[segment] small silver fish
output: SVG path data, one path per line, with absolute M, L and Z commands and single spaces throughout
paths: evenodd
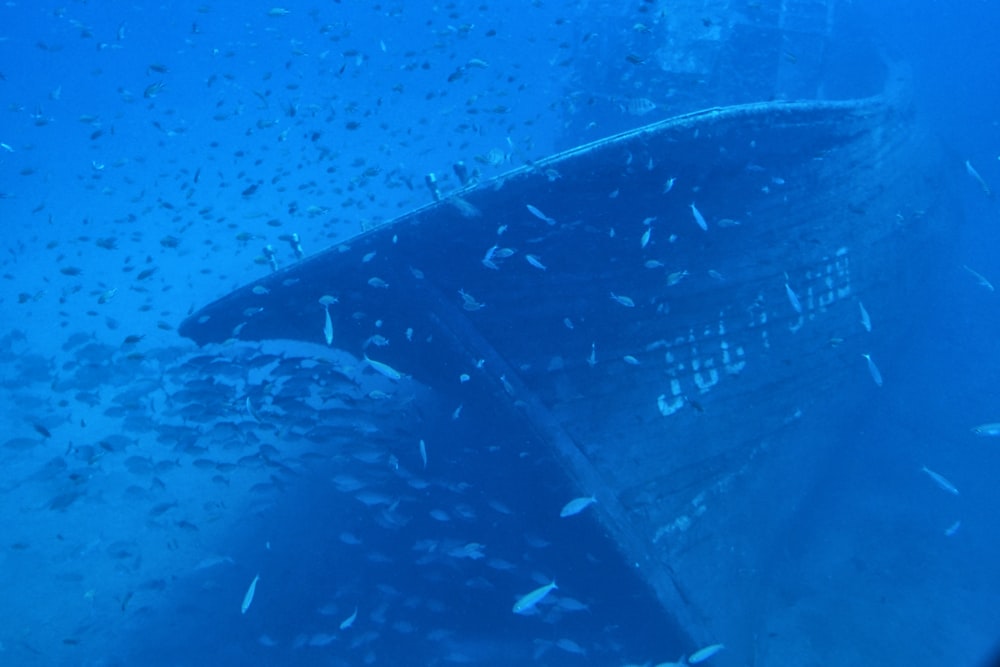
M 470 312 L 478 310 L 486 306 L 485 305 L 477 301 L 474 297 L 463 290 L 459 290 L 459 294 L 463 301 L 463 308 Z
M 351 627 L 356 619 L 358 612 L 358 608 L 356 607 L 353 613 L 343 621 L 340 623 L 339 628 L 341 630 L 345 630 Z
M 494 245 L 487 250 L 482 260 L 481 261 L 484 266 L 493 270 L 499 270 L 499 266 L 493 261 L 495 254 L 499 246 L 498 245 Z
M 966 160 L 965 165 L 967 173 L 977 182 L 987 197 L 992 198 L 993 195 L 991 189 L 978 172 L 972 165 L 970 161 Z
M 560 638 L 555 642 L 555 646 L 560 649 L 569 653 L 582 656 L 586 656 L 586 650 L 576 642 L 568 638 Z
M 247 611 L 252 603 L 255 593 L 256 586 L 260 578 L 258 573 L 252 581 L 244 597 L 241 607 L 241 613 L 245 615 Z
M 610 298 L 620 304 L 626 307 L 635 307 L 635 303 L 631 298 L 626 296 L 616 295 L 615 293 L 611 292 Z
M 921 470 L 926 473 L 940 488 L 954 495 L 959 495 L 959 492 L 955 486 L 947 479 L 938 473 L 929 469 L 924 465 Z
M 861 317 L 860 322 L 867 332 L 871 332 L 872 328 L 872 325 L 870 317 L 862 302 L 858 302 Z
M 556 220 L 546 215 L 540 210 L 536 207 L 528 203 L 526 206 L 528 210 L 532 215 L 541 220 L 545 222 L 550 226 L 556 224 Z
M 631 115 L 640 116 L 644 115 L 656 109 L 656 104 L 647 98 L 625 98 L 620 102 L 619 106 L 622 111 Z
M 688 664 L 694 665 L 702 662 L 708 659 L 718 653 L 725 648 L 724 644 L 719 643 L 707 646 L 696 651 L 688 657 Z
M 525 258 L 528 263 L 534 267 L 544 271 L 548 269 L 540 260 L 537 256 L 530 254 L 526 254 Z
M 883 385 L 883 380 L 882 375 L 869 354 L 862 353 L 862 355 L 866 360 L 868 369 L 875 384 L 880 387 Z
M 974 434 L 985 437 L 993 437 L 1000 436 L 1000 422 L 994 423 L 987 423 L 976 426 L 971 429 Z
M 384 363 L 369 358 L 365 355 L 364 359 L 369 366 L 384 376 L 394 381 L 398 381 L 403 378 L 403 374 Z
M 785 285 L 786 293 L 791 304 L 793 308 L 797 313 L 802 314 L 802 306 L 800 301 L 797 295 L 788 283 L 786 281 Z
M 993 293 L 994 287 L 988 279 L 987 279 L 981 274 L 967 266 L 963 264 L 963 268 L 976 278 L 978 282 L 978 284 L 986 288 Z
M 256 412 L 253 408 L 249 394 L 245 400 L 245 407 L 248 414 L 254 421 L 260 423 L 261 421 Z
M 325 340 L 328 346 L 333 344 L 333 329 L 332 320 L 330 315 L 328 306 L 324 305 L 325 315 L 325 321 L 323 331 Z
M 672 286 L 678 284 L 682 280 L 689 275 L 687 270 L 678 271 L 672 272 L 667 276 L 667 286 Z
M 566 503 L 560 512 L 560 517 L 564 518 L 578 514 L 588 507 L 596 502 L 596 498 L 593 496 L 575 498 Z
M 552 590 L 557 589 L 555 580 L 530 592 L 520 598 L 513 606 L 512 611 L 518 614 L 527 614 L 531 612 L 537 604 L 549 594 Z
M 368 348 L 370 345 L 374 345 L 378 347 L 384 347 L 389 345 L 389 340 L 383 336 L 378 334 L 374 334 L 366 339 L 361 347 L 364 349 Z
M 705 219 L 701 213 L 697 208 L 693 201 L 690 205 L 691 210 L 696 223 L 704 231 L 708 231 L 708 227 L 707 223 Z

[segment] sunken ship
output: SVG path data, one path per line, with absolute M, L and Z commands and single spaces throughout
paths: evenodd
M 619 133 L 450 192 L 430 188 L 426 205 L 253 282 L 201 308 L 184 322 L 179 332 L 201 345 L 241 341 L 300 341 L 345 351 L 370 375 L 417 383 L 450 406 L 477 406 L 518 439 L 518 450 L 543 453 L 565 497 L 594 497 L 590 511 L 630 571 L 634 571 L 692 648 L 726 638 L 728 646 L 758 642 L 744 622 L 767 587 L 766 562 L 799 517 L 798 508 L 836 445 L 798 447 L 802 429 L 819 430 L 879 391 L 878 356 L 906 326 L 913 305 L 901 296 L 921 279 L 908 257 L 941 237 L 939 225 L 948 205 L 946 188 L 934 185 L 940 162 L 917 122 L 904 86 L 888 74 L 875 94 L 830 100 L 821 94 L 821 55 L 793 67 L 778 47 L 757 64 L 775 95 L 740 103 L 745 77 L 692 96 L 691 111 Z M 774 24 L 767 29 L 796 37 L 802 54 L 829 42 L 828 15 L 802 12 L 800 25 Z M 703 66 L 716 77 L 758 28 L 747 25 L 715 43 Z M 512 479 L 499 481 L 518 494 L 533 494 Z

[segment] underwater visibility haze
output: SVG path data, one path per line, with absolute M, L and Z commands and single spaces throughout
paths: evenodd
M 4 665 L 599 665 L 993 665 L 1000 659 L 1000 484 L 1000 294 L 1000 147 L 997 10 L 989 3 L 698 0 L 614 2 L 299 2 L 45 3 L 11 0 L 0 9 L 0 228 L 3 234 L 0 349 L 0 518 L 0 662 Z

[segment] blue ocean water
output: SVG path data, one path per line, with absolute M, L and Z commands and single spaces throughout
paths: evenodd
M 972 428 L 998 421 L 996 315 L 999 162 L 996 9 L 991 5 L 764 2 L 286 3 L 63 4 L 7 2 L 0 11 L 0 220 L 3 226 L 2 436 L 0 658 L 8 665 L 668 664 L 711 644 L 725 644 L 705 665 L 986 664 L 1000 646 L 996 523 L 998 445 Z M 838 413 L 808 409 L 784 437 L 797 443 L 807 478 L 779 484 L 797 468 L 772 469 L 774 484 L 738 485 L 711 520 L 741 535 L 705 532 L 682 550 L 708 562 L 697 577 L 677 563 L 632 563 L 596 506 L 564 519 L 559 508 L 590 490 L 573 483 L 556 454 L 538 446 L 537 426 L 495 403 L 434 390 L 414 378 L 392 379 L 363 360 L 379 358 L 381 342 L 333 353 L 317 324 L 313 342 L 244 340 L 200 348 L 177 332 L 182 321 L 210 302 L 299 261 L 294 234 L 307 258 L 433 201 L 428 174 L 444 194 L 604 137 L 707 107 L 786 99 L 842 99 L 872 95 L 901 78 L 941 171 L 925 187 L 949 192 L 947 210 L 934 212 L 946 241 L 913 245 L 905 258 L 883 268 L 882 300 L 907 304 L 897 326 L 872 311 L 873 328 L 896 332 L 870 350 L 884 383 L 876 388 L 863 359 L 836 386 Z M 698 623 L 652 594 L 648 570 L 672 572 Z M 754 512 L 788 512 L 779 534 L 755 526 Z M 511 610 L 519 599 L 553 581 L 558 585 L 522 615 Z M 748 421 L 769 404 L 758 395 L 737 408 Z M 745 548 L 746 568 L 732 569 L 720 553 Z M 717 418 L 708 397 L 689 401 L 702 419 Z M 463 372 L 458 362 L 441 369 L 442 378 Z M 680 173 L 677 191 L 698 196 Z

